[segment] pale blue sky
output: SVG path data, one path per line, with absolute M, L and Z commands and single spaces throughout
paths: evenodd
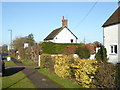
M 61 27 L 61 22 L 62 16 L 65 16 L 66 19 L 68 19 L 68 28 L 77 36 L 79 40 L 77 41 L 82 42 L 85 37 L 87 43 L 90 43 L 96 41 L 102 42 L 103 38 L 103 30 L 102 26 L 104 23 L 112 14 L 117 8 L 118 6 L 117 2 L 98 2 L 89 14 L 84 20 L 82 23 L 82 20 L 86 15 L 90 9 L 95 3 L 96 2 L 74 2 L 76 3 L 70 2 L 63 3 L 61 2 L 56 3 L 54 2 L 45 2 L 47 3 L 39 2 L 34 2 L 36 3 L 30 2 L 16 2 L 18 3 L 10 2 L 5 2 L 3 3 L 2 4 L 2 36 L 3 34 L 2 42 L 0 42 L 0 46 L 2 44 L 9 44 L 10 42 L 10 33 L 8 30 L 8 29 L 12 29 L 13 33 L 13 40 L 17 37 L 30 35 L 28 34 L 33 33 L 35 41 L 38 42 L 43 41 L 44 38 L 53 30 L 57 28 Z

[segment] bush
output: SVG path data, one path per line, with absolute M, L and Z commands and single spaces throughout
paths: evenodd
M 116 66 L 116 87 L 119 88 L 120 88 L 120 63 L 117 63 Z
M 54 68 L 55 72 L 59 77 L 66 78 L 71 78 L 71 73 L 70 75 L 71 72 L 70 71 L 71 57 L 69 56 L 56 56 L 55 59 L 55 63 Z
M 42 54 L 40 58 L 41 62 L 39 63 L 42 65 L 39 65 L 43 68 L 50 68 L 51 62 L 52 62 L 52 58 L 51 55 L 47 54 Z
M 66 48 L 64 50 L 64 54 L 68 55 L 73 54 L 74 54 L 76 50 L 78 47 L 79 46 L 66 46 Z
M 89 43 L 84 45 L 90 52 L 90 54 L 95 54 L 95 47 L 97 46 L 93 45 L 95 44 Z
M 98 67 L 97 62 L 96 60 L 91 60 L 83 59 L 75 58 L 74 60 L 74 64 L 72 64 L 72 68 L 74 68 L 75 80 L 79 82 L 78 83 L 82 86 L 87 88 L 91 87 L 95 87 L 93 84 L 93 79 L 97 70 Z
M 114 65 L 110 63 L 106 63 L 101 61 L 93 60 L 83 59 L 77 58 L 73 58 L 69 56 L 65 56 L 67 55 L 63 56 L 59 56 L 55 57 L 55 63 L 54 68 L 55 72 L 59 77 L 71 79 L 77 81 L 79 85 L 80 85 L 86 88 L 91 88 L 95 87 L 100 88 L 114 88 L 116 87 L 116 83 L 117 83 L 118 86 L 119 82 L 116 82 L 115 82 L 116 78 L 115 75 L 116 77 L 116 69 Z
M 98 67 L 97 65 L 97 61 L 95 60 L 91 60 L 83 59 L 75 58 L 75 59 L 69 56 L 57 56 L 55 59 L 55 64 L 54 66 L 55 72 L 59 77 L 73 79 L 71 80 L 76 80 L 81 86 L 86 87 L 92 87 L 92 82 L 96 71 Z
M 18 49 L 19 53 L 20 59 L 25 59 L 26 57 L 25 53 L 25 49 L 22 47 L 21 47 Z
M 98 88 L 115 88 L 116 84 L 115 86 L 115 80 L 116 76 L 115 78 L 116 74 L 115 67 L 112 63 L 109 63 L 99 62 L 99 67 L 98 71 L 97 71 L 94 79 L 94 83 L 97 87 Z
M 107 53 L 106 48 L 103 47 L 105 46 L 101 46 L 97 53 L 95 57 L 97 60 L 102 60 L 100 61 L 106 62 L 107 60 Z
M 39 61 L 38 60 L 38 57 L 40 53 L 41 49 L 38 44 L 34 44 L 33 46 L 29 46 L 28 48 L 25 48 L 25 59 L 28 60 L 35 62 Z
M 86 47 L 82 46 L 78 47 L 78 49 L 76 50 L 76 54 L 78 54 L 78 56 L 82 59 L 88 59 L 90 56 L 90 52 Z

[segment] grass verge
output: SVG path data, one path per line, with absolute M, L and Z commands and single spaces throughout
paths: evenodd
M 7 66 L 15 66 L 16 64 L 12 61 L 4 61 L 6 67 Z
M 59 85 L 63 88 L 83 88 L 81 86 L 77 85 L 78 84 L 74 81 L 69 80 L 61 78 L 54 74 L 50 73 L 48 69 L 42 68 L 41 69 L 37 69 L 37 71 L 46 76 L 53 81 Z
M 2 90 L 2 77 L 0 77 L 0 90 Z
M 21 60 L 21 62 L 25 65 L 37 65 L 38 63 L 39 62 L 34 62 L 25 60 Z
M 9 76 L 2 77 L 2 88 L 35 88 L 35 86 L 26 76 L 22 71 L 21 71 L 17 73 Z

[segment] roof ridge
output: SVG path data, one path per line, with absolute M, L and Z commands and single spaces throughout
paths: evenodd
M 63 28 L 64 27 L 60 27 L 60 28 L 55 29 L 43 40 L 50 40 L 54 38 Z
M 65 28 L 66 28 L 78 39 L 67 26 L 62 27 L 64 26 L 61 27 L 56 29 L 51 32 L 44 40 L 51 40 L 52 39 Z
M 103 27 L 104 27 L 116 24 L 120 23 L 120 16 L 119 18 L 120 14 L 120 7 L 118 7 L 114 12 L 106 21 L 102 26 Z

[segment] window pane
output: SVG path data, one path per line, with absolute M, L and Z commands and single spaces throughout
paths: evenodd
M 114 52 L 117 53 L 117 45 L 115 45 L 114 48 Z
M 113 46 L 111 46 L 111 53 L 113 53 Z

